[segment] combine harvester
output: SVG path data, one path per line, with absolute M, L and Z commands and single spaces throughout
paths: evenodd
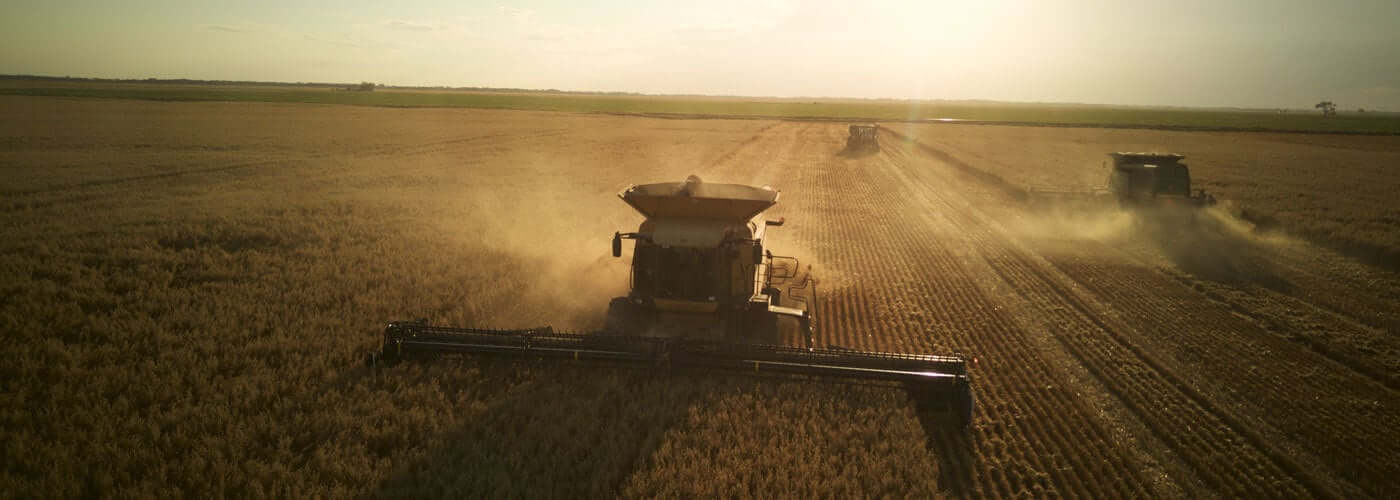
M 1216 205 L 1215 197 L 1200 189 L 1192 193 L 1189 167 L 1181 162 L 1183 155 L 1168 153 L 1146 153 L 1116 152 L 1108 154 L 1112 161 L 1106 187 L 1082 190 L 1078 190 L 1039 186 L 1027 187 L 1026 192 L 1029 200 L 1035 202 L 1101 202 L 1116 201 L 1120 206 L 1130 208 L 1153 208 L 1177 206 L 1200 208 Z
M 809 272 L 803 280 L 793 280 L 799 264 L 795 258 L 776 256 L 763 245 L 767 226 L 783 226 L 783 221 L 759 220 L 755 217 L 778 202 L 779 193 L 771 188 L 731 184 L 707 184 L 692 176 L 684 182 L 630 186 L 618 195 L 646 218 L 636 232 L 613 234 L 612 256 L 621 257 L 623 239 L 635 240 L 629 295 L 611 300 L 604 330 L 588 334 L 554 332 L 550 327 L 508 330 L 431 326 L 424 321 L 390 322 L 384 333 L 382 350 L 370 356 L 369 364 L 451 353 L 601 361 L 665 369 L 768 375 L 822 381 L 883 381 L 899 383 L 925 408 L 951 411 L 963 426 L 972 421 L 973 401 L 965 357 L 866 352 L 837 347 L 818 348 L 813 345 L 812 322 L 817 287 Z M 780 345 L 780 330 L 784 323 L 801 334 L 801 347 Z
M 851 152 L 873 152 L 879 150 L 878 134 L 879 126 L 876 124 L 851 124 L 848 128 L 848 135 L 846 151 Z

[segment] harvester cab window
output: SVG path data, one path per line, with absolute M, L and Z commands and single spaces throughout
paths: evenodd
M 1156 181 L 1156 194 L 1185 196 L 1189 195 L 1190 187 L 1189 173 L 1187 169 L 1184 165 L 1176 164 L 1161 165 L 1157 170 Z
M 1134 166 L 1124 172 L 1127 178 L 1127 192 L 1131 194 L 1134 198 L 1138 198 L 1152 195 L 1154 191 L 1156 182 L 1156 168 L 1151 166 Z
M 634 289 L 649 292 L 657 298 L 680 300 L 706 301 L 719 296 L 722 292 L 720 285 L 727 270 L 720 268 L 720 250 L 707 248 L 669 247 L 650 245 L 639 245 L 634 262 Z

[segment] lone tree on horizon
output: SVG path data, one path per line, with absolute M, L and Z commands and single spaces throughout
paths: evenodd
M 1333 102 L 1324 100 L 1315 105 L 1315 108 L 1321 109 L 1324 116 L 1331 116 L 1336 114 L 1336 106 Z

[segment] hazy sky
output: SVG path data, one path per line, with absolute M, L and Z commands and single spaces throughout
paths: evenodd
M 1207 106 L 1308 107 L 1325 97 L 1341 107 L 1400 110 L 1400 0 L 1348 1 L 1239 0 L 882 2 L 878 1 L 803 2 L 758 0 L 657 3 L 604 1 L 474 2 L 439 0 L 290 0 L 263 2 L 6 0 L 0 7 L 0 73 L 132 78 L 148 77 L 288 81 L 371 81 L 407 85 L 481 86 L 709 94 L 937 98 Z

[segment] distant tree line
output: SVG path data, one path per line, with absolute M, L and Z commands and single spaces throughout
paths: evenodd
M 353 84 L 326 82 L 280 82 L 229 80 L 168 79 L 146 78 L 117 79 L 113 78 L 97 78 L 64 76 L 62 77 L 35 75 L 14 75 L 4 74 L 0 76 L 0 80 L 66 81 L 71 82 L 116 83 L 138 83 L 184 85 L 237 85 L 260 86 L 290 86 L 313 87 L 342 87 Z
M 0 80 L 69 81 L 73 82 L 112 83 L 138 83 L 184 85 L 235 85 L 258 86 L 286 86 L 332 88 L 360 90 L 369 81 L 357 84 L 346 82 L 284 82 L 233 80 L 165 79 L 149 78 L 137 78 L 127 79 L 32 75 L 21 75 L 0 74 Z M 391 86 L 380 83 L 372 84 L 374 88 L 454 90 L 462 91 L 592 95 L 633 96 L 644 96 L 657 95 L 638 92 L 536 89 L 505 87 L 454 86 Z M 674 94 L 678 96 L 686 96 L 691 94 Z

